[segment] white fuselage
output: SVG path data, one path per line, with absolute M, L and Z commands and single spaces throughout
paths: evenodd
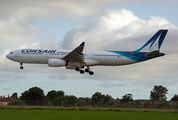
M 8 54 L 7 57 L 8 58 L 14 61 L 21 63 L 25 63 L 42 64 L 48 64 L 48 60 L 51 59 L 61 59 L 61 61 L 64 57 L 65 56 L 71 52 L 71 50 L 56 50 L 55 52 L 49 53 L 48 54 L 49 50 L 45 50 L 48 52 L 44 53 L 46 52 L 28 52 L 27 50 L 27 52 L 23 49 L 18 49 L 20 50 L 16 50 L 12 52 L 11 53 L 13 54 Z M 129 59 L 121 55 L 114 53 L 106 51 L 83 51 L 83 53 L 86 65 L 92 66 L 97 65 L 112 66 L 116 66 L 129 64 L 136 63 L 136 61 Z M 130 57 L 132 57 L 132 53 L 131 52 Z M 42 51 L 44 51 L 43 49 Z M 75 64 L 74 62 L 73 64 Z
M 168 30 L 160 30 L 150 39 L 140 48 L 134 51 L 84 51 L 84 48 L 85 42 L 83 42 L 77 47 L 73 50 L 64 50 L 44 49 L 23 49 L 15 50 L 6 55 L 7 58 L 13 61 L 19 62 L 21 66 L 20 65 L 20 69 L 24 69 L 23 68 L 22 64 L 25 63 L 44 64 L 48 64 L 49 67 L 66 67 L 66 69 L 75 69 L 76 71 L 80 71 L 81 74 L 84 74 L 84 72 L 88 72 L 91 75 L 95 74 L 93 73 L 95 72 L 91 71 L 90 66 L 95 66 L 99 65 L 108 66 L 115 66 L 131 64 L 144 61 L 165 55 L 164 53 L 160 53 L 160 48 Z M 85 67 L 88 67 L 84 70 L 81 70 Z

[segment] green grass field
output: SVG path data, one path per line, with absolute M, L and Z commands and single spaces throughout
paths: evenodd
M 118 119 L 123 120 L 178 120 L 178 113 L 164 112 L 137 112 L 119 111 L 114 111 L 96 110 L 68 110 L 46 109 L 4 109 L 0 109 L 0 120 L 120 120 Z

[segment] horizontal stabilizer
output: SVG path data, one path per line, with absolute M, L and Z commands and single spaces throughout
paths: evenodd
M 148 58 L 151 58 L 157 56 L 159 54 L 159 50 L 154 50 L 156 51 L 153 51 L 149 53 L 148 52 L 145 56 Z

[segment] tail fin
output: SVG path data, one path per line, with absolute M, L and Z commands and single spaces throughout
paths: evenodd
M 166 35 L 168 30 L 160 30 L 150 39 L 140 48 L 134 51 L 137 52 L 146 52 L 159 51 L 163 41 Z

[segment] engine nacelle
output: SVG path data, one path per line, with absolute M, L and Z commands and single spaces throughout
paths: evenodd
M 66 61 L 59 59 L 49 59 L 48 62 L 48 66 L 53 67 L 62 67 L 66 65 Z

